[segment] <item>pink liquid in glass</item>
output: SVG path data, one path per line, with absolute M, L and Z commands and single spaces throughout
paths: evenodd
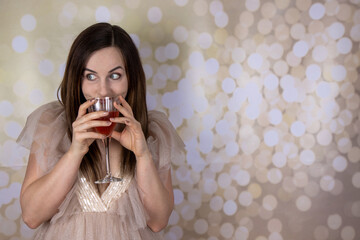
M 115 127 L 116 123 L 113 123 L 109 126 L 99 127 L 95 127 L 95 131 L 99 133 L 103 134 L 107 136 L 110 136 Z M 120 116 L 118 111 L 112 111 L 114 112 L 109 112 L 109 114 L 107 116 L 99 118 L 99 120 L 107 121 L 111 121 L 108 119 Z

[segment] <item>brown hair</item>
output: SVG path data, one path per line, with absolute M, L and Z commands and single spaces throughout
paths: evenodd
M 107 23 L 97 23 L 87 28 L 78 35 L 70 49 L 63 79 L 59 87 L 58 92 L 59 101 L 63 104 L 66 114 L 67 130 L 70 141 L 72 138 L 72 124 L 76 119 L 80 105 L 86 101 L 81 88 L 81 83 L 86 64 L 92 53 L 101 49 L 108 47 L 117 47 L 121 51 L 125 64 L 125 69 L 128 81 L 128 90 L 126 100 L 132 108 L 136 120 L 140 122 L 146 139 L 148 135 L 148 119 L 146 103 L 146 82 L 145 77 L 138 51 L 131 38 L 126 31 L 118 26 Z M 90 147 L 81 164 L 80 168 L 89 181 L 93 181 L 100 178 L 101 161 L 100 160 L 100 151 L 95 141 Z M 123 148 L 123 154 L 121 174 L 134 174 L 136 163 L 136 158 L 132 151 Z

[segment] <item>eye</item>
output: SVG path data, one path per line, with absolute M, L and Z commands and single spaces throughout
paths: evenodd
M 122 76 L 120 74 L 116 73 L 112 73 L 110 76 L 111 79 L 116 80 L 120 78 Z
M 88 74 L 84 77 L 86 77 L 86 79 L 92 81 L 96 79 L 96 76 L 93 74 Z

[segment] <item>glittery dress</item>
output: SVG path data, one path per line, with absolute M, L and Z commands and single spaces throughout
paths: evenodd
M 162 233 L 154 233 L 146 225 L 147 215 L 142 203 L 143 194 L 137 186 L 136 177 L 124 177 L 124 181 L 111 183 L 100 196 L 94 186 L 79 172 L 78 179 L 60 206 L 58 212 L 48 221 L 43 223 L 36 231 L 34 239 L 54 240 L 59 239 L 84 239 L 88 240 L 97 239 L 121 239 L 125 240 L 146 239 L 163 239 Z M 67 136 L 64 110 L 61 104 L 57 102 L 51 102 L 35 110 L 28 118 L 25 126 L 18 139 L 18 143 L 31 150 L 31 154 L 35 155 L 39 166 L 44 174 L 50 171 L 71 145 Z M 183 158 L 183 143 L 164 114 L 157 111 L 149 111 L 149 135 L 147 142 L 160 177 L 163 182 L 167 179 L 171 163 L 176 158 Z

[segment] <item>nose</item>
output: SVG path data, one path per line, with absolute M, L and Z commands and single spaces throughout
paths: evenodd
M 103 97 L 110 96 L 110 88 L 109 84 L 108 84 L 106 79 L 101 79 L 101 80 L 98 85 L 98 95 L 99 97 Z

